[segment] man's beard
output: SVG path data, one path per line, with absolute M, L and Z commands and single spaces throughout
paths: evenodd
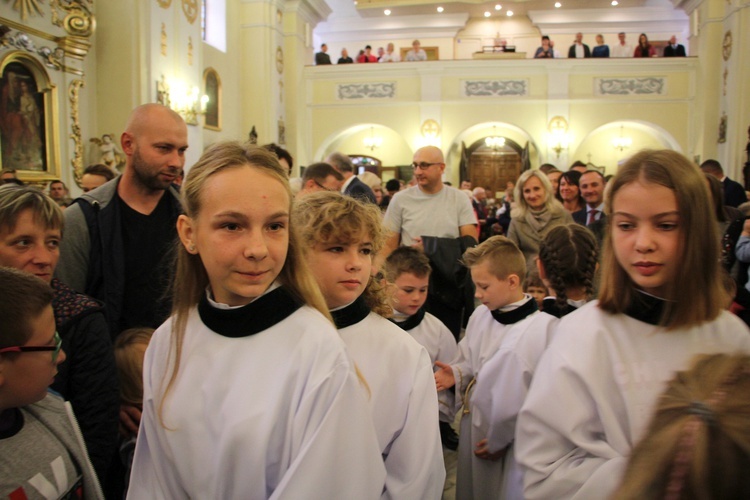
M 153 170 L 147 162 L 142 157 L 139 152 L 138 148 L 136 148 L 133 154 L 132 165 L 135 178 L 139 184 L 153 191 L 162 191 L 168 189 L 172 181 L 164 181 L 159 176 L 160 172 L 158 169 L 154 174 L 149 173 Z

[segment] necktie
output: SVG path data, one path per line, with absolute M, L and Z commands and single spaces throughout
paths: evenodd
M 589 211 L 589 215 L 588 219 L 587 226 L 589 226 L 596 221 L 596 216 L 599 211 L 595 209 L 593 209 Z

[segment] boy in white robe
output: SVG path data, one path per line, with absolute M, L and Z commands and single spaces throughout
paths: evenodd
M 427 298 L 431 268 L 428 257 L 421 251 L 411 247 L 400 247 L 393 251 L 386 260 L 384 266 L 385 278 L 391 290 L 391 303 L 393 310 L 391 321 L 406 331 L 427 350 L 433 367 L 436 361 L 450 362 L 457 355 L 457 344 L 450 330 L 435 316 L 425 311 L 424 306 Z M 441 440 L 446 448 L 456 451 L 458 443 L 457 436 L 446 413 L 440 413 Z M 442 391 L 439 395 L 439 405 L 448 409 L 447 413 L 452 413 L 455 399 L 453 391 Z
M 435 363 L 441 369 L 434 374 L 438 391 L 442 391 L 456 384 L 456 393 L 462 395 L 456 406 L 463 405 L 463 416 L 461 424 L 456 492 L 456 499 L 476 499 L 503 498 L 504 463 L 509 441 L 502 443 L 502 447 L 494 449 L 488 445 L 489 421 L 476 411 L 473 390 L 480 379 L 483 366 L 501 349 L 509 349 L 533 325 L 546 325 L 549 320 L 539 316 L 536 300 L 523 292 L 523 284 L 526 274 L 525 257 L 513 242 L 502 236 L 495 236 L 464 253 L 464 263 L 469 268 L 476 287 L 475 297 L 482 302 L 472 315 L 467 326 L 465 336 L 458 345 L 459 353 L 450 365 L 439 362 Z M 488 379 L 490 385 L 503 384 L 503 380 Z M 517 389 L 517 384 L 513 384 L 512 392 Z

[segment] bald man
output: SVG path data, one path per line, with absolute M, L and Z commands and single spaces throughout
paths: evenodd
M 176 236 L 175 223 L 181 211 L 178 190 L 172 185 L 184 166 L 186 150 L 188 146 L 186 123 L 177 113 L 160 104 L 145 104 L 132 111 L 121 139 L 122 150 L 126 156 L 126 165 L 122 175 L 79 197 L 65 212 L 65 236 L 60 247 L 60 259 L 55 276 L 80 292 L 105 302 L 107 318 L 113 338 L 125 329 L 138 326 L 157 328 L 168 316 L 171 305 L 162 297 L 172 276 L 168 254 Z
M 426 309 L 441 320 L 457 337 L 460 332 L 464 317 L 468 318 L 471 310 L 464 311 L 463 295 L 459 288 L 462 284 L 455 282 L 455 275 L 446 275 L 439 270 L 447 262 L 447 268 L 453 269 L 453 265 L 462 254 L 462 248 L 476 244 L 477 233 L 476 221 L 470 198 L 460 191 L 443 183 L 442 177 L 445 170 L 445 161 L 441 150 L 433 146 L 425 146 L 414 153 L 412 166 L 416 185 L 395 194 L 390 202 L 383 223 L 392 232 L 385 247 L 378 256 L 378 262 L 382 261 L 399 245 L 412 246 L 425 250 L 433 265 L 433 271 L 430 278 L 430 291 Z M 436 254 L 448 256 L 444 251 L 449 248 L 458 252 L 455 262 L 449 255 L 446 262 L 438 262 Z M 437 240 L 432 239 L 424 246 L 424 236 L 441 238 Z M 438 249 L 432 243 L 445 244 L 446 248 Z

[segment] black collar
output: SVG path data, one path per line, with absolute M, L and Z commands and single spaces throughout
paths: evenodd
M 659 325 L 661 321 L 663 312 L 667 300 L 665 300 L 637 290 L 630 304 L 624 312 L 628 316 L 640 321 L 653 325 Z
M 204 324 L 213 331 L 225 337 L 236 338 L 245 337 L 256 334 L 269 328 L 283 320 L 289 316 L 302 306 L 301 302 L 296 299 L 283 287 L 279 287 L 242 307 L 234 309 L 220 309 L 211 305 L 204 294 L 198 306 L 198 312 Z
M 491 311 L 493 318 L 498 322 L 504 325 L 514 324 L 524 319 L 531 314 L 537 311 L 538 307 L 536 302 L 533 298 L 517 308 L 507 312 L 500 312 L 499 309 Z
M 369 315 L 370 310 L 365 303 L 364 298 L 360 295 L 353 303 L 341 309 L 331 312 L 336 328 L 341 329 L 358 323 L 364 319 Z
M 421 323 L 425 316 L 425 310 L 423 306 L 413 315 L 408 317 L 404 320 L 400 322 L 392 318 L 389 320 L 404 330 L 407 331 L 417 327 Z

